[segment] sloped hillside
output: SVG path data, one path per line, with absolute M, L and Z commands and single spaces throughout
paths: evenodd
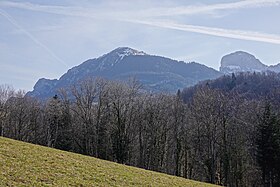
M 280 92 L 279 87 L 280 89 L 280 73 L 270 72 L 263 73 L 257 72 L 253 73 L 247 72 L 242 72 L 229 75 L 225 75 L 219 78 L 207 81 L 203 81 L 196 85 L 191 87 L 185 88 L 182 93 L 182 96 L 185 102 L 191 100 L 194 95 L 198 89 L 207 85 L 209 88 L 214 89 L 220 90 L 226 93 L 248 99 L 256 99 L 260 100 L 264 98 L 268 99 L 273 98 L 274 102 L 280 102 L 280 100 L 278 96 Z
M 40 146 L 21 142 L 0 137 L 0 186 L 201 186 L 205 187 L 214 185 L 193 181 L 168 175 L 127 166 L 90 157 Z

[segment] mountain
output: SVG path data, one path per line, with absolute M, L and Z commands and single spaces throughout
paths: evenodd
M 64 88 L 72 85 L 85 78 L 92 77 L 103 77 L 112 80 L 126 80 L 133 76 L 142 83 L 145 90 L 156 92 L 166 91 L 169 92 L 175 92 L 179 89 L 193 85 L 200 81 L 219 77 L 221 73 L 209 67 L 194 62 L 188 63 L 181 61 L 173 60 L 169 58 L 147 54 L 143 51 L 139 51 L 126 47 L 120 47 L 100 57 L 88 60 L 77 66 L 72 68 L 58 79 L 51 80 L 43 78 L 36 83 L 33 91 L 27 93 L 28 96 L 44 99 L 54 96 L 59 88 Z
M 221 65 L 220 70 L 222 73 L 226 73 L 241 72 L 245 72 L 249 71 L 250 72 L 254 71 L 259 72 L 263 71 L 267 68 L 266 67 L 259 59 L 257 59 L 252 55 L 246 52 L 240 51 L 238 51 L 224 56 L 221 60 Z
M 221 63 L 220 72 L 226 74 L 237 72 L 260 72 L 269 71 L 280 72 L 280 64 L 270 66 L 264 65 L 261 61 L 251 54 L 242 51 L 238 51 L 224 56 L 223 58 L 222 56 Z
M 268 66 L 268 70 L 276 72 L 280 72 L 280 63 L 279 63 L 275 65 Z

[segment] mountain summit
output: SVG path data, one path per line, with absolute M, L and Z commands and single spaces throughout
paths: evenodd
M 116 54 L 120 57 L 123 58 L 124 56 L 137 55 L 148 55 L 145 52 L 136 50 L 128 47 L 121 47 L 117 48 L 106 55 L 111 54 Z
M 142 51 L 140 51 L 127 47 L 120 47 L 100 57 L 88 60 L 77 66 L 70 69 L 58 79 L 51 80 L 43 78 L 36 83 L 33 91 L 26 93 L 30 96 L 42 99 L 46 99 L 56 94 L 58 89 L 68 87 L 78 82 L 83 79 L 90 77 L 101 77 L 112 80 L 126 80 L 133 76 L 142 83 L 145 90 L 156 92 L 164 91 L 171 92 L 175 92 L 179 89 L 193 85 L 202 80 L 215 78 L 221 75 L 221 73 L 209 67 L 194 62 L 186 63 L 182 61 L 172 60 L 172 59 L 159 56 L 150 55 Z
M 222 56 L 221 63 L 220 72 L 227 74 L 229 73 L 240 72 L 258 72 L 271 71 L 280 72 L 280 64 L 278 64 L 274 66 L 268 66 L 264 64 L 258 59 L 254 56 L 253 55 L 243 51 L 238 51 L 224 56 L 223 58 Z
M 253 71 L 260 72 L 262 71 L 267 67 L 259 61 L 261 60 L 254 58 L 256 57 L 246 52 L 241 51 L 237 51 L 237 52 L 232 53 L 225 56 L 221 59 L 221 64 L 220 71 L 224 73 L 243 72 L 249 71 L 249 72 Z
M 127 47 L 120 47 L 98 58 L 98 60 L 101 60 L 102 62 L 98 68 L 100 69 L 98 70 L 102 70 L 109 66 L 110 67 L 116 65 L 118 62 L 122 61 L 125 57 L 131 56 L 146 55 L 148 55 L 142 51 L 138 51 L 134 49 Z

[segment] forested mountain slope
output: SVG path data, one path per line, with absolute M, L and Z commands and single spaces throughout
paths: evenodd
M 43 79 L 38 80 L 34 87 L 34 90 L 28 93 L 27 95 L 45 100 L 57 94 L 60 88 L 66 88 L 71 86 L 86 78 L 93 78 L 100 77 L 112 80 L 121 80 L 126 81 L 132 77 L 137 79 L 143 86 L 143 89 L 152 92 L 170 92 L 174 93 L 179 89 L 193 85 L 202 80 L 216 78 L 222 75 L 221 73 L 211 68 L 201 64 L 193 62 L 191 63 L 186 63 L 182 61 L 173 60 L 169 58 L 147 54 L 141 51 L 139 51 L 126 47 L 120 47 L 100 57 L 88 60 L 77 66 L 70 69 L 58 79 L 51 80 L 42 78 Z
M 185 88 L 182 93 L 182 98 L 186 101 L 192 98 L 194 93 L 200 88 L 206 86 L 211 89 L 215 89 L 240 97 L 248 99 L 266 99 L 273 98 L 276 102 L 279 98 L 278 99 L 277 93 L 279 96 L 280 90 L 280 74 L 272 72 L 253 73 L 247 72 L 240 72 L 238 73 L 234 73 L 227 75 L 222 76 L 219 78 L 211 80 L 203 81 L 196 85 L 188 88 Z

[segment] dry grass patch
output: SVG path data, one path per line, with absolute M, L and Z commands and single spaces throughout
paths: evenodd
M 136 168 L 98 159 L 78 154 L 58 150 L 36 145 L 21 142 L 0 137 L 0 186 L 103 186 L 165 186 L 169 187 L 174 186 L 197 186 L 209 187 L 214 185 L 203 183 L 182 178 Z

